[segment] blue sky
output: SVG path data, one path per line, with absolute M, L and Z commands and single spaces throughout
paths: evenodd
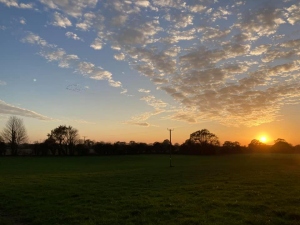
M 26 1 L 10 0 L 0 0 L 0 68 L 0 128 L 4 126 L 9 115 L 17 115 L 23 118 L 31 141 L 43 140 L 52 129 L 61 124 L 71 125 L 78 129 L 81 135 L 95 140 L 112 141 L 128 141 L 132 140 L 149 142 L 160 141 L 168 137 L 167 128 L 175 128 L 174 137 L 176 142 L 182 143 L 194 131 L 205 128 L 217 134 L 221 140 L 239 141 L 244 144 L 263 135 L 268 136 L 270 142 L 279 137 L 295 144 L 300 143 L 295 133 L 300 122 L 296 115 L 299 110 L 300 80 L 299 72 L 300 60 L 300 4 L 297 0 L 271 1 L 217 1 L 197 0 L 191 1 L 173 0 L 111 0 L 107 1 L 93 0 L 77 0 L 71 1 L 49 0 Z

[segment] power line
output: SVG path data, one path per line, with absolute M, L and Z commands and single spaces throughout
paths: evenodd
M 170 167 L 172 167 L 172 142 L 171 141 L 172 131 L 174 131 L 174 129 L 171 129 L 167 128 L 168 132 L 169 130 L 170 136 L 170 141 L 169 139 L 170 145 Z

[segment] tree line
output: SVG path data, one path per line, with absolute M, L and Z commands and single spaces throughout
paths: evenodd
M 282 138 L 276 139 L 273 145 L 267 145 L 255 139 L 250 142 L 248 146 L 241 146 L 239 142 L 235 141 L 226 141 L 221 145 L 218 137 L 206 129 L 199 130 L 190 134 L 190 138 L 181 145 L 177 143 L 173 145 L 167 138 L 161 142 L 154 142 L 153 144 L 139 143 L 132 141 L 128 143 L 119 141 L 114 143 L 96 142 L 88 139 L 84 140 L 80 139 L 78 130 L 72 126 L 60 125 L 49 132 L 46 139 L 41 143 L 36 142 L 32 144 L 27 143 L 28 137 L 22 119 L 12 116 L 8 121 L 0 136 L 0 155 L 3 156 L 8 154 L 13 156 L 22 155 L 47 156 L 65 156 L 104 155 L 121 155 L 144 154 L 179 154 L 202 155 L 217 155 L 228 154 L 247 153 L 264 152 L 287 153 L 300 153 L 300 145 L 293 146 Z

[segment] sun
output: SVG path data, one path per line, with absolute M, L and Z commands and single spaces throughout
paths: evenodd
M 260 136 L 260 141 L 264 143 L 268 142 L 267 141 L 267 140 L 266 136 L 262 136 L 261 138 Z

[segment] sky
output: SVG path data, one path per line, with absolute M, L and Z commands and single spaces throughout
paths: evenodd
M 71 0 L 0 0 L 0 130 L 3 129 L 9 117 L 13 115 L 22 118 L 31 142 L 45 140 L 52 129 L 60 125 L 70 125 L 78 130 L 82 138 L 106 142 L 131 141 L 151 143 L 169 138 L 169 129 L 174 129 L 172 133 L 172 143 L 183 143 L 194 131 L 206 129 L 217 135 L 221 141 L 238 141 L 243 145 L 249 144 L 252 139 L 259 139 L 265 135 L 268 144 L 272 144 L 275 139 L 282 138 L 294 145 L 300 144 L 299 128 L 300 124 L 300 2 L 296 0 L 273 1 L 265 0 L 214 0 Z

